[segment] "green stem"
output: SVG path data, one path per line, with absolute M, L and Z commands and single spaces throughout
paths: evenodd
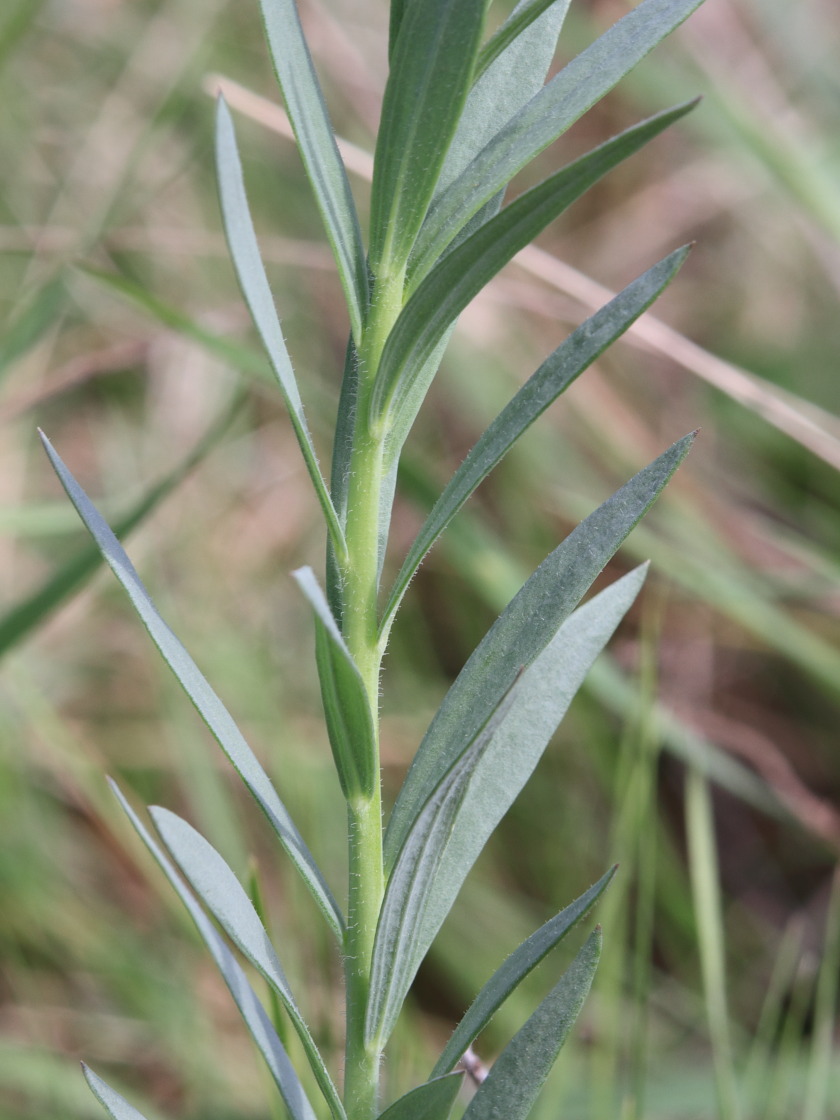
M 382 651 L 378 629 L 378 564 L 382 491 L 386 473 L 384 463 L 385 433 L 369 424 L 369 400 L 385 341 L 401 308 L 403 277 L 379 279 L 370 317 L 359 347 L 359 378 L 355 426 L 348 487 L 345 532 L 347 559 L 342 571 L 344 586 L 343 635 L 363 679 L 373 718 L 378 771 L 378 700 Z M 378 1047 L 365 1045 L 365 1021 L 375 936 L 385 885 L 382 849 L 383 835 L 379 781 L 370 799 L 357 799 L 348 805 L 349 877 L 347 930 L 345 939 L 346 1035 L 344 1096 L 348 1120 L 373 1120 L 377 1112 L 381 1054 Z

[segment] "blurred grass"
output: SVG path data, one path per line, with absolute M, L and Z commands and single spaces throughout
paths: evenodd
M 490 970 L 533 928 L 620 859 L 623 869 L 599 915 L 607 934 L 604 967 L 585 1021 L 556 1069 L 541 1118 L 712 1120 L 718 1113 L 687 856 L 683 799 L 686 766 L 710 777 L 734 1075 L 743 1117 L 840 1117 L 835 1029 L 837 918 L 827 919 L 840 833 L 837 754 L 840 579 L 836 469 L 663 353 L 621 344 L 589 371 L 487 483 L 416 579 L 395 632 L 385 689 L 385 777 L 394 787 L 444 688 L 508 596 L 568 528 L 664 446 L 694 426 L 702 429 L 695 452 L 610 574 L 648 555 L 655 561 L 645 598 L 570 713 L 540 773 L 502 824 L 419 977 L 415 1016 L 399 1028 L 390 1078 L 394 1093 L 411 1082 Z M 322 529 L 276 394 L 265 382 L 222 242 L 211 167 L 208 73 L 222 73 L 273 99 L 276 94 L 254 6 L 213 0 L 77 0 L 59 5 L 17 0 L 0 12 L 0 80 L 6 117 L 0 136 L 1 561 L 4 617 L 65 573 L 83 543 L 35 446 L 35 425 L 43 426 L 85 485 L 119 519 L 182 463 L 245 388 L 244 411 L 136 531 L 129 546 L 164 613 L 194 652 L 269 766 L 311 847 L 338 886 L 343 881 L 342 812 L 320 719 L 307 616 L 286 575 L 301 562 L 321 563 Z M 0 1095 L 2 1119 L 99 1115 L 77 1071 L 80 1056 L 109 1075 L 151 1117 L 266 1117 L 265 1080 L 186 921 L 116 817 L 101 774 L 116 773 L 141 801 L 180 807 L 245 877 L 255 856 L 284 963 L 322 1041 L 336 1043 L 336 966 L 314 913 L 107 577 L 99 578 L 5 653 L 0 711 Z M 709 351 L 835 414 L 840 282 L 837 77 L 840 13 L 818 0 L 715 0 L 544 158 L 552 165 L 651 110 L 701 91 L 707 101 L 686 123 L 589 194 L 541 245 L 606 286 L 619 287 L 680 242 L 697 240 L 693 255 L 655 313 Z M 463 318 L 450 359 L 412 441 L 394 528 L 395 558 L 408 545 L 423 508 L 501 404 L 584 312 L 580 300 L 512 267 Z M 255 122 L 238 120 L 255 216 L 314 429 L 325 459 L 347 329 L 338 291 L 293 147 Z M 312 0 L 301 5 L 339 132 L 369 151 L 385 63 L 384 4 Z M 489 1059 L 563 965 L 546 963 L 492 1023 L 478 1050 Z M 560 53 L 568 56 L 624 10 L 620 2 L 574 3 Z M 89 270 L 120 274 L 123 292 L 102 285 Z

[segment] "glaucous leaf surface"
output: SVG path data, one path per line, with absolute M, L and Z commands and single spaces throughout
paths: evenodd
M 83 1073 L 94 1095 L 103 1106 L 108 1114 L 115 1120 L 146 1120 L 142 1113 L 130 1104 L 118 1093 L 96 1074 L 84 1063 L 82 1063 Z
M 379 1120 L 448 1120 L 463 1079 L 463 1072 L 435 1078 L 411 1090 L 380 1114 Z
M 343 937 L 343 917 L 312 856 L 267 775 L 229 713 L 179 640 L 160 616 L 139 576 L 117 538 L 61 459 L 43 433 L 41 438 L 48 456 L 65 490 L 109 566 L 125 590 L 150 636 L 209 729 L 272 825 L 282 845 L 300 873 L 339 940 Z

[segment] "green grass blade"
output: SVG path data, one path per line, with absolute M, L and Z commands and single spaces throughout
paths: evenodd
M 282 845 L 304 879 L 324 915 L 340 940 L 343 934 L 343 918 L 316 864 L 267 775 L 229 713 L 181 643 L 160 616 L 131 562 L 114 534 L 43 434 L 42 442 L 61 483 L 108 564 L 124 588 L 147 631 L 198 712 L 272 825 Z
M 0 617 L 0 658 L 31 633 L 96 571 L 102 562 L 102 554 L 97 546 L 91 545 L 64 565 L 35 591 Z M 210 452 L 227 430 L 240 409 L 243 398 L 238 396 L 232 407 L 223 413 L 181 463 L 145 494 L 115 525 L 115 533 L 120 537 L 126 536 L 144 520 Z
M 598 180 L 690 110 L 696 102 L 689 102 L 645 120 L 596 148 L 521 195 L 440 261 L 408 300 L 387 340 L 371 396 L 371 422 L 376 425 L 399 414 L 412 382 L 452 322 L 483 287 L 526 245 Z
M 806 1093 L 803 1111 L 803 1120 L 829 1120 L 828 1104 L 831 1088 L 832 1063 L 835 1055 L 835 1031 L 838 988 L 840 984 L 840 868 L 835 867 L 825 929 L 823 950 L 817 980 L 813 1032 Z
M 109 1086 L 84 1063 L 82 1063 L 83 1073 L 92 1092 L 108 1113 L 115 1120 L 146 1120 L 142 1113 L 130 1104 L 118 1093 Z
M 384 96 L 376 147 L 371 203 L 370 263 L 375 274 L 400 275 L 428 210 L 448 148 L 453 137 L 471 85 L 484 20 L 485 0 L 413 0 L 406 10 Z
M 59 276 L 49 281 L 30 298 L 24 308 L 7 327 L 0 342 L 0 379 L 4 376 L 17 359 L 21 357 L 38 342 L 45 333 L 56 321 L 63 310 L 66 300 L 66 290 L 63 277 Z
M 522 0 L 514 11 L 483 47 L 480 53 L 476 69 L 476 81 L 478 81 L 500 56 L 509 51 L 514 42 L 526 38 L 525 33 L 534 26 L 549 8 L 562 11 L 560 18 L 561 25 L 569 5 L 569 0 Z M 559 36 L 560 25 L 556 31 Z M 544 24 L 540 31 L 544 31 Z
M 516 694 L 518 682 L 498 701 L 461 755 L 442 778 L 417 815 L 398 854 L 387 884 L 378 920 L 373 952 L 365 1027 L 365 1043 L 381 1050 L 393 1030 L 403 1002 L 427 948 L 420 936 L 426 908 L 435 885 L 436 874 L 470 777 L 492 743 L 494 731 L 507 714 Z
M 224 99 L 220 97 L 218 102 L 216 139 L 217 167 L 221 204 L 228 244 L 243 294 L 278 380 L 306 466 L 325 517 L 333 545 L 342 556 L 345 551 L 343 532 L 319 467 L 304 413 L 302 402 L 260 253 L 248 206 L 243 177 L 232 121 Z
M 511 686 L 522 667 L 528 667 L 548 645 L 613 554 L 653 502 L 689 450 L 693 435 L 684 437 L 635 476 L 587 518 L 550 554 L 517 594 L 479 644 L 450 689 L 423 740 L 399 794 L 386 833 L 386 860 L 391 863 L 419 810 L 443 774 L 484 721 L 485 714 Z
M 686 827 L 690 875 L 707 1017 L 714 1060 L 719 1120 L 740 1120 L 741 1114 L 733 1059 L 727 998 L 725 937 L 721 903 L 719 872 L 712 805 L 707 778 L 695 769 L 690 769 L 686 777 Z
M 616 871 L 615 866 L 582 895 L 543 925 L 512 953 L 482 989 L 456 1028 L 432 1071 L 432 1077 L 441 1075 L 454 1067 L 507 998 L 526 977 L 592 907 L 609 884 Z
M 287 111 L 336 262 L 349 313 L 352 336 L 359 342 L 368 310 L 368 272 L 358 217 L 346 173 L 299 19 L 295 0 L 261 0 L 261 8 L 272 59 Z
M 543 149 L 553 142 L 636 66 L 641 59 L 696 9 L 703 0 L 645 0 L 567 65 L 504 126 L 454 182 L 435 199 L 416 245 L 408 271 L 413 284 L 423 277 L 473 215 L 509 183 L 512 178 Z
M 312 570 L 307 567 L 292 573 L 313 609 L 316 621 L 316 657 L 327 726 L 334 759 L 343 793 L 348 800 L 372 797 L 378 779 L 374 724 L 370 704 L 360 672 L 347 646 Z
M 574 331 L 538 369 L 485 431 L 440 496 L 413 544 L 399 572 L 382 618 L 382 632 L 386 631 L 410 582 L 425 556 L 459 510 L 522 434 L 537 418 L 581 373 L 653 303 L 684 262 L 689 249 L 685 248 L 673 253 L 627 286 L 622 292 Z
M 345 1113 L 336 1089 L 293 995 L 284 971 L 262 922 L 245 890 L 221 855 L 188 823 L 167 809 L 154 806 L 149 812 L 165 845 L 189 883 L 209 911 L 240 950 L 264 977 L 280 999 L 293 1022 L 317 1081 L 336 1120 L 344 1120 Z
M 115 783 L 110 781 L 111 788 L 136 831 L 182 901 L 229 989 L 247 1027 L 264 1058 L 289 1112 L 292 1120 L 316 1120 L 316 1116 L 287 1054 L 273 1026 L 242 969 L 221 937 L 192 895 L 185 887 L 172 864 L 136 815 Z
M 380 1114 L 379 1120 L 448 1120 L 463 1079 L 463 1073 L 455 1073 L 433 1079 L 411 1090 Z
M 498 1057 L 464 1113 L 464 1120 L 526 1120 L 545 1080 L 580 1011 L 591 985 L 601 952 L 601 932 L 598 926 L 590 936 L 563 977 Z

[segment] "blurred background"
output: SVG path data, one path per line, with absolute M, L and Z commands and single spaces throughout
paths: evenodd
M 653 566 L 643 595 L 570 711 L 538 772 L 491 842 L 421 973 L 386 1076 L 392 1094 L 428 1073 L 434 1053 L 481 984 L 518 942 L 618 861 L 621 870 L 598 912 L 607 945 L 594 993 L 553 1077 L 537 1120 L 733 1120 L 840 1117 L 834 1026 L 840 934 L 840 892 L 832 886 L 840 839 L 840 599 L 837 380 L 840 351 L 840 9 L 830 0 L 712 0 L 538 162 L 544 173 L 645 115 L 700 93 L 701 107 L 590 192 L 465 312 L 439 379 L 409 443 L 393 530 L 391 566 L 402 556 L 436 494 L 487 423 L 553 347 L 607 297 L 680 244 L 697 241 L 688 263 L 653 312 L 559 400 L 492 476 L 426 562 L 395 628 L 383 689 L 385 780 L 394 790 L 432 713 L 472 648 L 523 580 L 574 524 L 686 430 L 702 429 L 688 461 L 606 574 L 611 579 L 648 557 Z M 344 879 L 342 810 L 321 720 L 308 616 L 288 573 L 305 562 L 322 569 L 323 527 L 285 414 L 248 322 L 223 243 L 212 168 L 212 88 L 228 80 L 255 221 L 321 459 L 328 460 L 347 325 L 338 285 L 294 147 L 284 136 L 256 3 L 200 0 L 6 0 L 0 13 L 0 417 L 0 654 L 0 1118 L 101 1116 L 77 1069 L 82 1056 L 150 1118 L 272 1118 L 268 1080 L 188 920 L 122 819 L 103 778 L 114 774 L 138 805 L 159 802 L 187 816 L 243 875 L 259 875 L 283 963 L 324 1047 L 338 1047 L 338 966 L 315 910 L 109 575 L 101 572 L 36 440 L 40 425 L 127 544 L 158 605 L 241 724 L 338 892 Z M 338 133 L 370 152 L 386 70 L 386 5 L 380 0 L 301 0 L 300 9 Z M 562 945 L 499 1014 L 477 1048 L 490 1061 L 572 957 Z M 561 40 L 558 67 L 627 10 L 622 0 L 575 0 Z M 352 177 L 364 213 L 368 182 Z

